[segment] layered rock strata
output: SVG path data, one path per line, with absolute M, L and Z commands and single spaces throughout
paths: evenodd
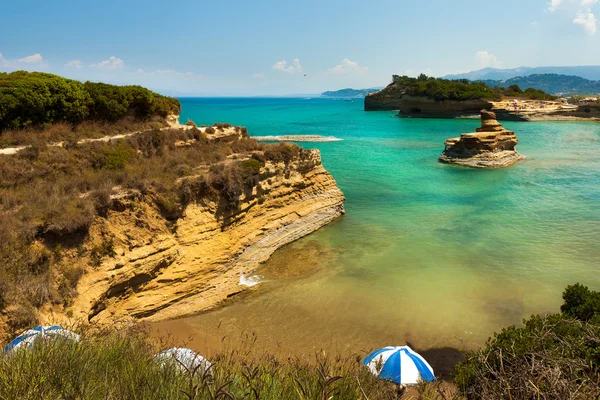
M 226 215 L 217 200 L 188 205 L 184 217 L 176 221 L 174 227 L 162 217 L 155 205 L 138 193 L 127 193 L 115 199 L 115 205 L 106 218 L 98 218 L 90 230 L 90 240 L 98 243 L 110 236 L 116 256 L 104 260 L 97 268 L 89 268 L 81 279 L 77 288 L 78 294 L 71 309 L 74 317 L 94 322 L 105 323 L 128 318 L 155 321 L 191 315 L 214 307 L 228 298 L 242 291 L 240 276 L 249 274 L 261 263 L 267 260 L 275 250 L 326 225 L 344 213 L 344 197 L 333 178 L 321 165 L 319 152 L 315 150 L 311 153 L 313 167 L 307 171 L 300 166 L 268 163 L 261 170 L 262 179 L 253 192 L 241 195 L 239 209 Z M 82 262 L 73 253 L 72 262 Z M 55 316 L 45 315 L 48 320 Z
M 506 130 L 496 119 L 496 115 L 493 112 L 482 110 L 481 115 L 482 126 L 473 133 L 462 134 L 459 138 L 454 138 L 448 139 L 445 143 L 445 149 L 439 159 L 442 162 L 480 168 L 500 168 L 509 166 L 525 158 L 514 150 L 518 140 L 514 132 Z

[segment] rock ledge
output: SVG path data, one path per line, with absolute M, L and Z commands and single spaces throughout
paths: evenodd
M 481 116 L 482 126 L 473 133 L 462 134 L 459 138 L 454 138 L 448 139 L 445 143 L 445 149 L 438 161 L 478 168 L 500 168 L 509 166 L 525 158 L 515 150 L 518 140 L 513 131 L 506 130 L 497 120 L 495 113 L 485 110 L 481 110 Z

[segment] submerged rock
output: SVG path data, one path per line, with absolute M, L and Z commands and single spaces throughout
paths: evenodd
M 462 134 L 459 138 L 454 138 L 448 139 L 445 143 L 445 149 L 439 159 L 442 162 L 480 168 L 500 168 L 510 166 L 525 157 L 516 152 L 515 147 L 519 141 L 513 131 L 506 130 L 497 120 L 495 113 L 485 110 L 481 110 L 481 116 L 482 126 L 473 133 Z

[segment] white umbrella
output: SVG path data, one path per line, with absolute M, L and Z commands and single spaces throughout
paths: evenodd
M 211 364 L 207 359 L 190 349 L 174 347 L 160 352 L 154 357 L 163 365 L 170 363 L 175 363 L 180 370 L 191 372 L 199 371 L 203 373 L 207 371 L 211 368 Z

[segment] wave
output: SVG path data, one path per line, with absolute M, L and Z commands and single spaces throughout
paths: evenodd
M 251 137 L 259 141 L 279 141 L 302 142 L 331 142 L 340 141 L 344 140 L 333 136 L 309 135 L 281 135 L 279 136 L 253 136 Z
M 246 276 L 242 274 L 243 275 L 240 275 L 239 285 L 241 286 L 245 286 L 250 287 L 255 286 L 263 282 L 262 276 L 254 275 L 256 276 Z

